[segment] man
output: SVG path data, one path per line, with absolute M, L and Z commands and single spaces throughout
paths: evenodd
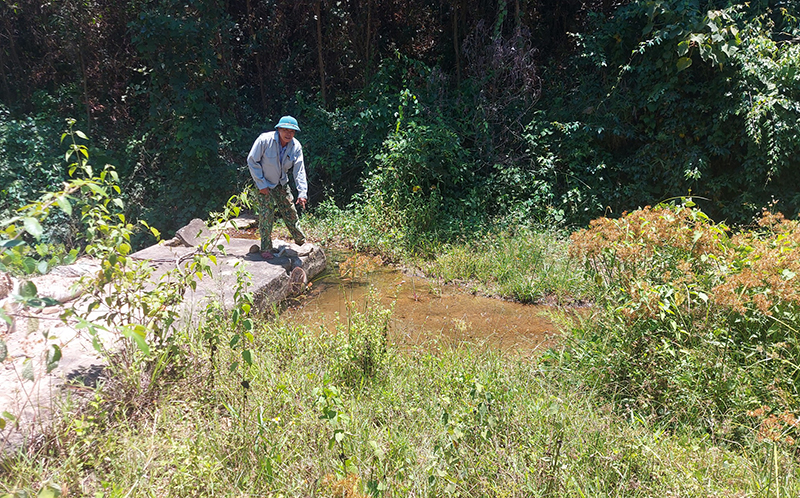
M 273 259 L 275 251 L 272 244 L 271 234 L 274 221 L 274 215 L 276 208 L 297 245 L 305 244 L 305 237 L 298 225 L 298 214 L 293 202 L 292 192 L 288 184 L 288 171 L 294 169 L 295 182 L 298 192 L 297 205 L 305 208 L 307 201 L 307 186 L 304 162 L 301 144 L 294 138 L 296 131 L 300 131 L 297 120 L 291 116 L 283 116 L 275 126 L 275 131 L 261 134 L 255 141 L 247 158 L 249 170 L 258 191 L 257 195 L 259 232 L 261 245 L 252 247 L 250 252 L 260 252 L 263 259 Z

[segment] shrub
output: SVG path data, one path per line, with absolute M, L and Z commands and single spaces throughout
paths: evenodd
M 604 291 L 600 303 L 604 311 L 577 331 L 568 348 L 579 369 L 610 398 L 634 410 L 668 422 L 685 422 L 724 438 L 740 438 L 753 421 L 746 412 L 763 408 L 764 417 L 800 411 L 798 400 L 800 340 L 800 280 L 798 223 L 764 211 L 758 229 L 729 236 L 726 225 L 713 223 L 703 212 L 686 206 L 660 206 L 633 211 L 616 220 L 604 218 L 594 221 L 589 229 L 573 233 L 573 256 L 582 258 Z

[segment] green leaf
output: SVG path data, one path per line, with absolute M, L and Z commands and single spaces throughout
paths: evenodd
M 79 130 L 75 130 L 75 134 L 80 138 L 85 139 L 83 140 L 88 140 L 88 138 L 83 132 Z
M 72 206 L 67 196 L 61 196 L 56 199 L 56 202 L 60 209 L 68 215 L 72 215 Z
M 242 357 L 243 359 L 247 364 L 252 366 L 252 358 L 250 350 L 243 350 L 242 353 Z
M 99 195 L 103 197 L 108 197 L 106 190 L 99 186 L 93 183 L 90 183 L 87 185 L 90 190 Z
M 43 233 L 43 229 L 41 225 L 37 219 L 31 217 L 23 218 L 23 222 L 25 230 L 32 236 L 36 238 L 40 238 Z
M 62 496 L 62 492 L 60 486 L 53 482 L 48 482 L 42 489 L 37 496 L 37 498 L 58 498 Z
M 27 244 L 24 240 L 18 239 L 9 239 L 11 240 L 6 240 L 0 241 L 0 248 L 7 249 Z
M 33 273 L 36 269 L 37 261 L 35 260 L 31 257 L 25 257 L 22 262 L 22 264 L 24 267 L 26 273 L 29 274 Z
M 124 336 L 132 340 L 145 355 L 150 355 L 150 349 L 146 339 L 147 329 L 141 325 L 135 325 L 132 327 L 128 326 L 121 329 Z
M 49 373 L 58 366 L 59 361 L 62 357 L 62 351 L 60 347 L 54 344 L 52 344 L 47 356 L 47 368 L 46 366 L 47 373 Z
M 63 258 L 62 263 L 65 265 L 69 265 L 73 263 L 77 260 L 78 254 L 78 250 L 74 249 L 69 252 L 67 256 Z
M 38 292 L 36 286 L 33 282 L 29 281 L 25 281 L 20 284 L 19 289 L 19 295 L 24 298 L 29 299 L 36 297 Z
M 337 443 L 341 443 L 344 439 L 345 438 L 345 434 L 343 430 L 339 429 L 337 429 L 334 433 L 334 439 L 335 439 Z
M 23 367 L 21 373 L 23 378 L 30 381 L 34 381 L 33 362 L 30 358 L 26 358 L 23 363 Z
M 48 262 L 45 260 L 43 260 L 38 263 L 37 268 L 40 274 L 45 275 L 48 271 Z
M 692 59 L 689 57 L 682 57 L 678 59 L 677 64 L 677 68 L 679 72 L 682 71 L 686 69 L 692 65 Z

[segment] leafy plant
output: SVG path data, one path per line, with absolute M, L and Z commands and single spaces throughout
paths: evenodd
M 798 294 L 794 253 L 800 248 L 795 236 L 796 223 L 765 212 L 758 230 L 744 231 L 729 236 L 727 226 L 715 223 L 689 203 L 683 206 L 660 206 L 638 210 L 617 220 L 598 219 L 590 229 L 573 234 L 573 254 L 585 261 L 603 289 L 601 303 L 606 311 L 579 329 L 568 349 L 582 372 L 610 398 L 631 410 L 672 423 L 687 423 L 725 439 L 741 439 L 749 434 L 744 428 L 753 424 L 744 414 L 765 405 L 778 412 L 796 412 L 798 370 L 794 359 L 798 353 Z
M 348 312 L 346 324 L 340 324 L 336 332 L 340 342 L 331 371 L 331 377 L 346 386 L 357 387 L 380 381 L 385 373 L 392 352 L 388 342 L 388 330 L 393 308 L 382 306 L 378 301 L 377 296 L 372 295 L 365 306 L 363 311 L 359 311 L 357 303 L 351 302 L 347 304 Z

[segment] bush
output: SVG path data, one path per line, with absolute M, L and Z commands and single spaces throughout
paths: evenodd
M 770 11 L 766 3 L 746 7 L 732 3 L 721 9 L 722 2 L 699 3 L 670 0 L 663 2 L 631 2 L 617 9 L 612 17 L 591 16 L 589 30 L 573 36 L 578 48 L 570 61 L 551 64 L 543 73 L 544 87 L 541 112 L 532 120 L 526 135 L 532 160 L 518 165 L 524 178 L 544 179 L 552 190 L 552 204 L 574 222 L 587 222 L 594 217 L 656 203 L 676 192 L 690 192 L 712 200 L 707 209 L 710 215 L 739 223 L 746 222 L 774 197 L 785 214 L 798 212 L 798 176 L 790 161 L 798 149 L 798 80 L 792 76 L 799 70 L 797 45 L 785 41 L 797 35 L 796 6 Z
M 459 218 L 482 212 L 484 208 L 477 187 L 473 181 L 474 164 L 470 159 L 469 153 L 462 147 L 459 137 L 441 118 L 425 116 L 416 96 L 406 90 L 402 95 L 395 132 L 384 142 L 382 152 L 375 157 L 376 165 L 364 182 L 364 200 L 386 231 L 396 232 L 395 242 L 412 251 L 423 246 L 421 242 L 426 236 L 433 235 L 444 224 L 448 217 Z
M 633 410 L 670 423 L 684 422 L 725 439 L 739 439 L 753 422 L 746 412 L 763 408 L 763 416 L 798 413 L 800 376 L 796 358 L 800 357 L 800 279 L 798 223 L 765 211 L 757 230 L 728 235 L 728 227 L 713 222 L 703 213 L 688 206 L 660 206 L 634 211 L 617 220 L 602 218 L 572 236 L 574 257 L 582 257 L 604 291 L 600 304 L 604 310 L 575 333 L 567 350 L 580 370 L 610 398 Z M 788 435 L 796 436 L 797 427 L 785 427 Z
M 4 107 L 0 104 L 0 215 L 5 217 L 18 208 L 37 198 L 45 192 L 56 190 L 67 176 L 65 168 L 51 159 L 63 153 L 54 137 L 58 136 L 63 126 L 63 121 L 41 116 L 16 118 Z

